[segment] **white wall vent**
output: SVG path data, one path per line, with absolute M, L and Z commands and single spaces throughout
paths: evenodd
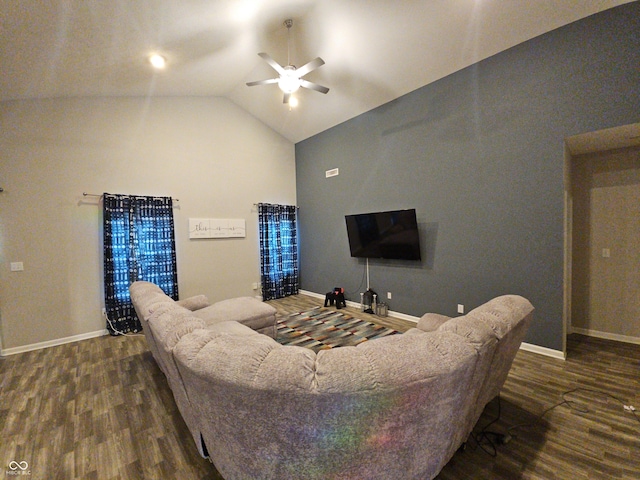
M 326 178 L 337 176 L 339 175 L 339 170 L 338 168 L 334 168 L 334 169 L 327 170 L 325 173 Z

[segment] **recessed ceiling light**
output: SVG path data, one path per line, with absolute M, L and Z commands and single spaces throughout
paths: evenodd
M 152 54 L 149 58 L 149 60 L 153 67 L 157 69 L 161 69 L 165 68 L 166 64 L 166 60 L 164 56 L 157 54 Z
M 235 2 L 231 8 L 231 17 L 236 21 L 243 23 L 248 22 L 255 18 L 258 12 L 258 3 L 254 0 L 240 0 Z

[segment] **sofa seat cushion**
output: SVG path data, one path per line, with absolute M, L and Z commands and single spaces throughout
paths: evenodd
M 259 331 L 267 327 L 275 327 L 275 319 L 276 309 L 269 305 L 253 297 L 237 297 L 214 303 L 214 304 L 194 312 L 193 315 L 201 319 L 208 325 L 224 321 L 236 321 L 253 329 Z
M 206 330 L 216 333 L 223 333 L 237 335 L 258 335 L 259 333 L 247 326 L 236 321 L 223 321 L 210 324 L 205 327 Z

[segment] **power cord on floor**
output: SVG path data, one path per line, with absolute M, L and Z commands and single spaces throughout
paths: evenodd
M 514 425 L 508 428 L 506 434 L 498 433 L 487 429 L 501 418 L 501 405 L 500 396 L 497 397 L 498 405 L 498 412 L 497 417 L 484 426 L 480 432 L 475 435 L 471 435 L 471 437 L 483 451 L 493 457 L 497 456 L 497 446 L 506 444 L 513 438 L 517 438 L 516 430 L 520 428 L 531 426 L 556 408 L 565 405 L 574 411 L 583 414 L 587 414 L 590 410 L 585 406 L 576 402 L 576 400 L 568 398 L 571 394 L 582 392 L 601 395 L 607 398 L 611 398 L 619 403 L 623 406 L 623 411 L 632 414 L 635 420 L 640 424 L 640 417 L 638 416 L 636 408 L 632 405 L 627 405 L 624 401 L 612 394 L 598 390 L 582 387 L 579 387 L 563 392 L 561 401 L 544 410 L 541 414 L 537 415 L 532 422 Z
M 510 433 L 504 434 L 488 430 L 490 426 L 497 422 L 501 416 L 501 397 L 497 395 L 498 413 L 496 417 L 486 425 L 482 429 L 478 434 L 471 436 L 479 447 L 486 453 L 493 457 L 497 457 L 497 445 L 503 445 L 507 443 L 512 439 Z
M 604 397 L 612 399 L 619 403 L 623 406 L 623 411 L 631 413 L 637 422 L 640 423 L 640 418 L 636 412 L 636 408 L 632 405 L 628 405 L 621 399 L 609 393 L 600 390 L 583 387 L 578 387 L 567 391 L 562 394 L 562 400 L 543 411 L 541 414 L 536 417 L 535 421 L 541 420 L 546 415 L 557 407 L 564 405 L 568 406 L 572 410 L 582 414 L 586 414 L 590 411 L 587 406 L 578 403 L 574 400 L 567 397 L 570 395 L 579 392 L 585 392 L 600 395 Z M 509 434 L 516 429 L 523 427 L 531 426 L 533 422 L 531 423 L 514 425 L 508 429 Z
M 136 333 L 125 333 L 115 328 L 112 322 L 108 316 L 106 312 L 107 311 L 103 309 L 103 315 L 104 317 L 108 323 L 111 329 L 111 331 L 115 332 L 118 336 L 144 336 L 144 334 Z

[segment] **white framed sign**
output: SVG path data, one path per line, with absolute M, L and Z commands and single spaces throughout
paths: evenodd
M 203 238 L 201 239 L 218 238 L 242 238 L 246 237 L 246 224 L 245 219 L 221 219 L 199 218 L 189 218 L 189 238 L 194 239 Z

